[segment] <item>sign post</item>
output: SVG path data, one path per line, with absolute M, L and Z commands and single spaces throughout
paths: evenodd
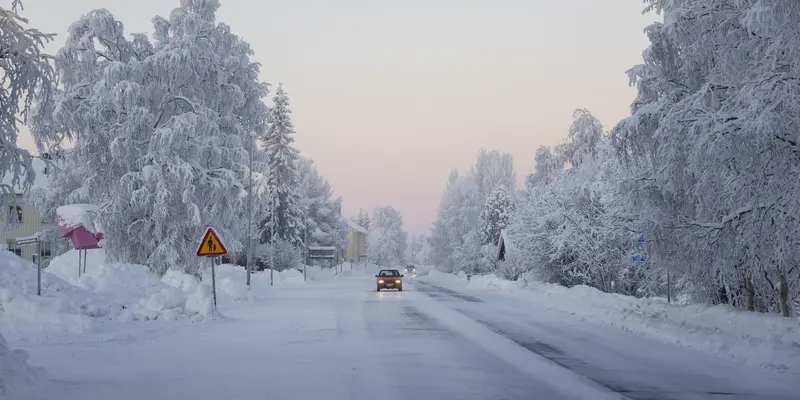
M 213 228 L 209 227 L 201 240 L 196 255 L 202 257 L 208 257 L 211 261 L 212 289 L 214 305 L 214 309 L 216 312 L 217 306 L 215 279 L 215 273 L 216 257 L 220 257 L 220 262 L 222 256 L 227 255 L 227 250 L 223 243 Z
M 350 258 L 349 260 L 351 268 L 351 272 L 353 269 L 353 264 L 355 261 L 355 259 L 354 258 Z
M 331 264 L 334 269 L 335 274 L 338 274 L 338 268 L 334 265 L 336 257 L 336 251 L 335 247 L 328 247 L 312 246 L 308 248 L 308 254 L 309 260 L 317 260 L 315 259 L 329 260 Z
M 41 247 L 40 234 L 38 233 L 34 235 L 29 237 L 21 238 L 16 239 L 16 246 L 21 247 L 32 245 L 36 245 L 36 252 L 33 257 L 33 261 L 37 266 L 37 295 L 41 297 L 41 263 L 40 259 L 41 255 Z

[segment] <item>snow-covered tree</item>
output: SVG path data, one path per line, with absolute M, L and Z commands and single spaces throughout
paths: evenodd
M 796 28 L 800 20 L 800 4 L 790 1 L 738 0 L 703 0 L 687 2 L 648 0 L 649 9 L 663 14 L 665 20 L 646 29 L 652 45 L 644 52 L 644 63 L 631 69 L 629 75 L 639 91 L 630 116 L 614 128 L 614 138 L 621 155 L 639 175 L 629 181 L 631 198 L 640 205 L 641 227 L 658 253 L 678 252 L 680 273 L 689 277 L 699 299 L 791 315 L 792 299 L 800 298 L 800 270 L 794 266 L 799 255 L 795 239 L 800 233 L 798 193 L 800 172 L 797 167 L 798 142 L 795 128 L 800 122 L 800 83 L 795 79 L 800 69 L 800 34 Z
M 497 244 L 501 231 L 507 227 L 514 209 L 514 205 L 513 200 L 504 186 L 500 186 L 494 190 L 487 200 L 480 214 L 481 225 L 479 233 L 482 244 Z
M 276 238 L 275 242 L 258 244 L 254 252 L 257 264 L 263 267 L 281 271 L 289 269 L 302 267 L 302 255 L 300 250 L 297 246 L 285 239 Z
M 534 173 L 530 174 L 526 177 L 526 190 L 533 190 L 533 187 L 539 184 L 548 184 L 551 180 L 550 178 L 558 171 L 562 170 L 564 167 L 564 158 L 560 155 L 555 153 L 550 147 L 540 146 L 535 153 L 536 168 Z
M 409 245 L 408 245 L 406 258 L 408 262 L 418 264 L 422 262 L 424 255 L 424 245 L 427 239 L 426 239 L 425 235 L 419 235 L 415 234 L 409 236 Z
M 21 3 L 16 0 L 12 4 L 12 9 L 0 8 L 0 70 L 2 74 L 2 88 L 0 92 L 0 175 L 7 184 L 0 184 L 0 194 L 3 198 L 3 206 L 7 205 L 18 188 L 28 189 L 36 177 L 32 164 L 32 156 L 25 150 L 17 147 L 17 139 L 19 131 L 18 118 L 26 119 L 34 101 L 48 101 L 53 92 L 54 71 L 42 49 L 53 35 L 44 34 L 35 29 L 26 27 L 27 21 L 16 13 Z M 20 385 L 24 385 L 37 378 L 41 371 L 27 365 L 27 355 L 23 350 L 11 350 L 2 335 L 0 335 L 0 397 L 13 396 Z M 44 142 L 51 140 L 46 133 L 32 132 L 38 148 L 42 151 Z M 4 308 L 0 300 L 0 312 Z
M 467 176 L 461 176 L 456 169 L 451 172 L 429 240 L 430 251 L 427 255 L 431 258 L 426 261 L 445 271 L 458 271 L 466 268 L 472 270 L 479 269 L 483 270 L 492 269 L 489 264 L 479 267 L 466 267 L 465 263 L 474 264 L 478 262 L 493 263 L 491 259 L 476 256 L 469 244 L 465 245 L 465 241 L 474 242 L 473 238 L 482 243 L 480 213 L 490 196 L 498 187 L 504 187 L 509 193 L 517 186 L 512 155 L 493 150 L 480 149 L 474 165 Z
M 269 88 L 258 79 L 259 65 L 251 60 L 252 49 L 225 24 L 215 22 L 218 0 L 183 0 L 167 19 L 153 18 L 155 42 L 151 44 L 144 35 L 135 34 L 130 41 L 125 37 L 123 26 L 106 10 L 94 10 L 71 25 L 65 46 L 57 54 L 57 67 L 62 76 L 62 90 L 53 102 L 41 102 L 32 131 L 61 133 L 74 140 L 74 148 L 65 154 L 66 167 L 54 176 L 53 198 L 62 203 L 94 203 L 102 206 L 99 217 L 106 234 L 106 250 L 109 260 L 147 264 L 156 274 L 176 265 L 193 272 L 198 266 L 194 253 L 197 239 L 208 224 L 215 226 L 234 253 L 242 250 L 240 230 L 246 229 L 247 141 L 254 140 L 250 134 L 266 130 L 267 109 L 262 100 Z
M 458 170 L 453 170 L 450 174 L 445 192 L 439 206 L 436 219 L 433 224 L 432 230 L 429 238 L 430 250 L 428 262 L 440 269 L 446 271 L 459 271 L 459 266 L 453 254 L 464 242 L 465 236 L 478 227 L 480 210 L 480 196 L 478 188 L 474 180 L 459 175 Z
M 513 193 L 516 186 L 516 175 L 511 154 L 501 152 L 497 150 L 491 150 L 481 149 L 477 156 L 475 164 L 470 170 L 469 177 L 474 181 L 477 186 L 479 194 L 479 204 L 483 205 L 491 193 L 498 187 L 503 186 L 509 191 Z
M 5 183 L 0 183 L 0 191 L 5 201 L 11 200 L 11 194 L 15 193 L 16 188 L 28 188 L 35 178 L 35 173 L 32 166 L 32 157 L 29 152 L 17 146 L 20 118 L 26 121 L 35 101 L 48 102 L 54 94 L 53 81 L 55 77 L 49 56 L 42 52 L 43 47 L 55 36 L 26 26 L 28 21 L 16 12 L 22 6 L 20 1 L 14 1 L 11 9 L 0 7 L 0 69 L 2 73 L 2 90 L 0 90 L 0 103 L 2 107 L 0 114 L 0 177 L 5 177 Z M 40 151 L 46 150 L 43 146 L 52 140 L 51 132 L 34 131 L 33 137 Z
M 573 166 L 579 166 L 581 162 L 596 155 L 597 148 L 603 139 L 604 134 L 603 127 L 599 120 L 595 117 L 586 109 L 576 109 L 573 114 L 573 121 L 570 127 L 568 136 L 569 142 L 564 145 L 562 151 L 564 158 L 570 162 Z
M 299 190 L 304 218 L 304 240 L 308 246 L 344 246 L 347 232 L 347 225 L 341 214 L 341 197 L 333 198 L 333 193 L 330 185 L 319 173 L 312 160 L 301 156 L 298 161 L 297 169 L 301 180 Z
M 370 223 L 370 218 L 369 213 L 363 210 L 364 209 L 359 209 L 359 213 L 355 216 L 350 218 L 352 221 L 358 225 L 366 229 L 369 229 Z
M 371 223 L 367 236 L 367 254 L 370 261 L 379 265 L 390 266 L 395 266 L 401 264 L 405 259 L 405 253 L 408 239 L 407 234 L 403 229 L 403 219 L 401 215 L 397 210 L 390 206 L 379 206 L 373 210 Z
M 279 85 L 274 98 L 274 105 L 270 111 L 270 120 L 269 127 L 262 141 L 267 154 L 267 161 L 269 173 L 269 191 L 275 195 L 275 216 L 274 227 L 276 236 L 299 247 L 303 244 L 304 225 L 301 199 L 299 190 L 300 180 L 297 169 L 298 168 L 299 152 L 293 146 L 295 130 L 291 118 L 289 99 L 282 85 Z M 262 225 L 262 242 L 270 242 L 272 235 L 273 222 L 265 221 Z M 265 204 L 264 207 L 271 207 L 271 204 Z

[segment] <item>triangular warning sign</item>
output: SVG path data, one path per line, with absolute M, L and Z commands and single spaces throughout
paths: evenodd
M 227 255 L 227 250 L 213 228 L 208 228 L 197 250 L 197 256 L 213 257 Z

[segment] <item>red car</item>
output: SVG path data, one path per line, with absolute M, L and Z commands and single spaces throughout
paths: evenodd
M 401 292 L 403 289 L 402 279 L 403 275 L 397 270 L 382 270 L 376 275 L 377 281 L 377 291 L 381 291 L 383 289 L 396 289 Z

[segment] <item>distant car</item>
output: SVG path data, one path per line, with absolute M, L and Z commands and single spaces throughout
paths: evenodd
M 405 269 L 405 273 L 406 275 L 415 276 L 417 275 L 416 267 L 412 264 L 409 264 Z
M 404 275 L 400 274 L 399 270 L 382 270 L 376 275 L 377 281 L 377 291 L 381 291 L 383 289 L 396 289 L 401 292 L 403 289 L 402 279 Z

